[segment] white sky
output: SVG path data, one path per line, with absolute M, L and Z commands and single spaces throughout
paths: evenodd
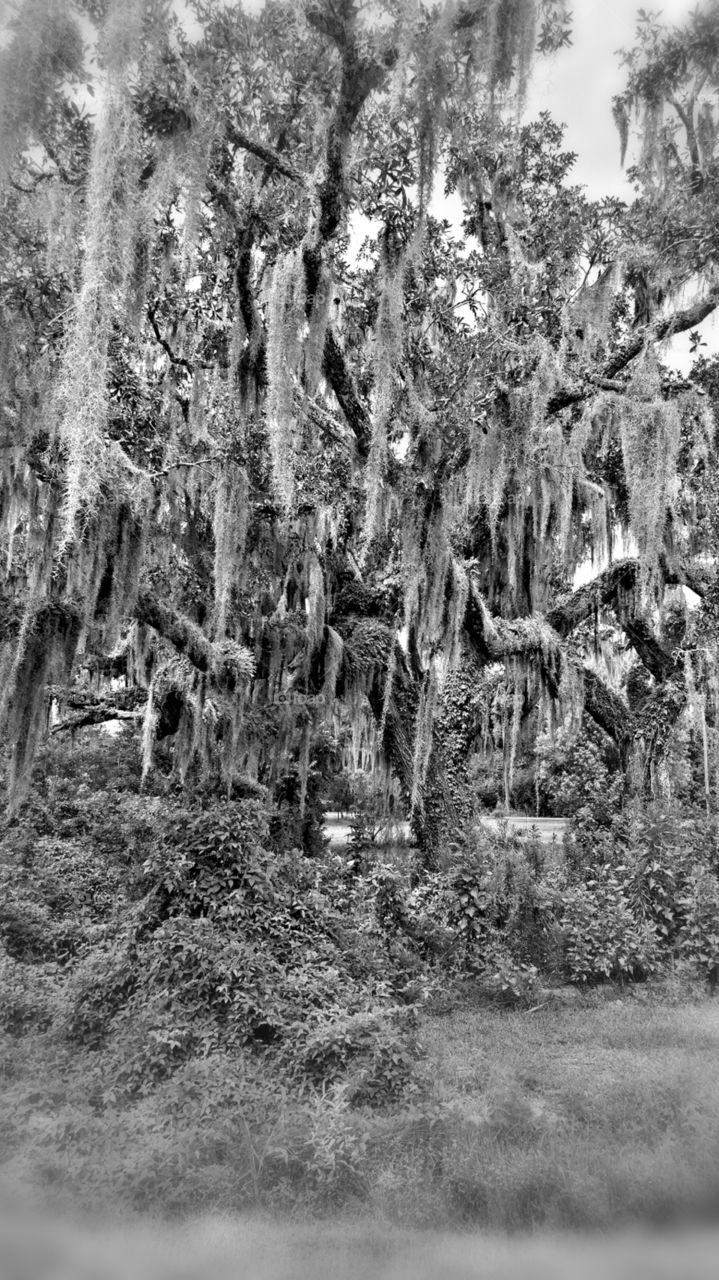
M 574 0 L 572 6 L 572 45 L 550 60 L 546 59 L 538 64 L 529 95 L 528 110 L 533 116 L 542 110 L 549 110 L 555 119 L 566 124 L 566 145 L 579 156 L 575 169 L 576 180 L 586 185 L 590 196 L 596 198 L 609 194 L 628 199 L 632 193 L 620 170 L 618 134 L 611 115 L 612 97 L 623 89 L 624 77 L 617 51 L 633 46 L 637 14 L 640 8 L 659 13 L 668 25 L 682 23 L 697 6 L 694 0 L 666 0 L 662 3 L 643 0 Z

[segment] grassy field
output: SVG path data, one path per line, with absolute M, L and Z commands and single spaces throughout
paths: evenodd
M 518 1013 L 463 1005 L 442 1016 L 423 1016 L 419 1029 L 423 1091 L 412 1104 L 386 1113 L 348 1108 L 341 1088 L 303 1103 L 280 1097 L 263 1125 L 246 1109 L 243 1081 L 232 1083 L 230 1060 L 206 1064 L 198 1078 L 180 1074 L 129 1108 L 96 1110 L 91 1063 L 61 1057 L 51 1043 L 5 1040 L 0 1058 L 0 1147 L 6 1155 L 2 1182 L 13 1199 L 81 1206 L 93 1213 L 116 1210 L 183 1217 L 210 1212 L 266 1211 L 325 1219 L 347 1213 L 378 1228 L 466 1229 L 493 1232 L 591 1230 L 710 1223 L 719 1219 L 719 1002 L 703 999 L 681 1005 L 629 996 L 620 1000 Z
M 422 1038 L 438 1098 L 463 1117 L 454 1147 L 444 1153 L 444 1204 L 464 1222 L 511 1230 L 537 1226 L 606 1228 L 637 1221 L 661 1225 L 696 1217 L 716 1219 L 719 1209 L 719 1002 L 674 1006 L 629 998 L 588 1008 L 548 1008 L 529 1013 L 469 1010 L 425 1023 Z M 437 1196 L 418 1175 L 415 1190 L 419 1201 L 424 1190 L 430 1213 Z

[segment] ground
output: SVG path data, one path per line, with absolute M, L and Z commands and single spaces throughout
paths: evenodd
M 343 1222 L 317 1229 L 294 1224 L 280 1225 L 262 1218 L 236 1219 L 216 1216 L 171 1228 L 109 1228 L 96 1225 L 81 1227 L 30 1219 L 0 1222 L 0 1244 L 7 1280 L 56 1280 L 57 1275 L 78 1280 L 221 1280 L 529 1280 L 679 1280 L 715 1280 L 719 1235 L 712 1231 L 680 1231 L 670 1234 L 634 1232 L 608 1237 L 573 1237 L 541 1236 L 509 1240 L 491 1235 L 401 1232 L 355 1222 Z
M 202 1167 L 191 1168 L 204 1216 L 199 1222 L 186 1212 L 183 1226 L 146 1227 L 135 1219 L 127 1243 L 119 1247 L 117 1225 L 88 1233 L 58 1225 L 38 1211 L 31 1172 L 53 1161 L 77 1162 L 67 1125 L 53 1128 L 49 1117 L 38 1116 L 5 1172 L 0 1257 L 18 1256 L 18 1268 L 2 1271 L 3 1278 L 51 1276 L 36 1259 L 22 1270 L 19 1261 L 46 1238 L 45 1260 L 60 1249 L 107 1252 L 107 1280 L 133 1275 L 194 1280 L 195 1276 L 251 1275 L 256 1280 L 298 1280 L 307 1276 L 409 1278 L 511 1277 L 532 1274 L 574 1275 L 581 1251 L 583 1276 L 710 1277 L 719 1248 L 712 1233 L 719 1218 L 719 1003 L 701 995 L 675 1004 L 667 989 L 604 1000 L 598 994 L 574 1003 L 515 1013 L 464 1003 L 442 1015 L 423 1016 L 419 1029 L 426 1075 L 433 1083 L 433 1104 L 368 1119 L 369 1145 L 356 1170 L 362 1194 L 336 1208 L 324 1203 L 319 1219 L 306 1226 L 275 1218 L 237 1217 L 225 1199 L 208 1218 Z M 122 1127 L 132 1136 L 126 1153 L 139 1178 L 146 1175 L 148 1158 L 141 1120 L 154 1137 L 157 1123 L 148 1100 Z M 12 1128 L 12 1107 L 47 1085 L 29 1074 L 23 1082 L 5 1077 L 2 1131 Z M 327 1105 L 323 1136 L 349 1133 Z M 533 1244 L 509 1245 L 503 1234 L 539 1233 Z M 186 1269 L 160 1269 L 159 1255 L 170 1250 Z M 78 1280 L 97 1273 L 74 1262 L 66 1272 Z M 115 1215 L 109 1182 L 106 1201 L 92 1212 Z M 179 1151 L 185 1141 L 184 1118 L 172 1132 Z M 80 1141 L 90 1177 L 103 1177 Z M 608 1232 L 604 1244 L 574 1233 Z M 149 1199 L 138 1207 L 157 1219 L 158 1207 Z M 636 1250 L 655 1258 L 638 1271 Z M 609 1249 L 613 1270 L 600 1269 Z M 211 1176 L 225 1186 L 214 1167 Z

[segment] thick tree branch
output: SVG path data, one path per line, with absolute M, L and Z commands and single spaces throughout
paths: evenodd
M 614 741 L 620 753 L 622 761 L 626 762 L 636 728 L 635 720 L 628 706 L 600 677 L 594 669 L 585 666 L 583 674 L 584 710 Z
M 676 674 L 677 665 L 675 660 L 656 638 L 646 621 L 641 616 L 625 618 L 622 622 L 622 629 L 640 660 L 658 683 Z
M 277 151 L 251 138 L 233 125 L 228 123 L 226 127 L 226 135 L 229 142 L 253 155 L 264 163 L 268 168 L 293 181 L 304 187 L 306 183 L 306 178 L 299 170 Z
M 193 666 L 202 673 L 209 673 L 216 664 L 218 655 L 216 650 L 198 626 L 169 605 L 159 600 L 153 593 L 146 589 L 140 589 L 134 609 L 134 618 L 145 625 L 149 626 L 170 643 L 181 654 L 185 655 Z
M 67 732 L 73 732 L 84 727 L 96 726 L 105 723 L 120 721 L 137 721 L 142 719 L 144 711 L 140 709 L 129 711 L 114 707 L 103 707 L 97 706 L 62 721 L 53 726 L 51 730 L 52 735 Z
M 371 440 L 371 424 L 369 412 L 362 402 L 349 370 L 344 353 L 336 336 L 332 329 L 328 328 L 326 335 L 323 356 L 323 372 L 356 439 L 359 456 L 364 459 L 368 458 Z
M 352 0 L 339 0 L 335 5 L 310 5 L 305 12 L 310 25 L 337 46 L 341 59 L 341 80 L 338 96 L 329 122 L 324 169 L 317 191 L 317 228 L 318 246 L 325 244 L 333 237 L 341 221 L 346 195 L 346 162 L 349 151 L 348 143 L 358 115 L 370 93 L 381 85 L 390 69 L 397 62 L 398 50 L 391 48 L 387 49 L 381 59 L 363 57 L 359 51 L 355 28 L 356 10 Z
M 677 675 L 677 664 L 671 653 L 660 643 L 639 610 L 635 596 L 640 576 L 640 565 L 636 559 L 626 558 L 611 565 L 595 579 L 579 588 L 546 615 L 547 623 L 562 637 L 566 637 L 584 622 L 592 618 L 599 608 L 612 608 L 616 615 L 618 623 L 643 664 L 658 683 Z M 661 567 L 664 580 L 667 584 L 687 586 L 701 597 L 705 594 L 707 583 L 701 572 L 692 571 L 680 562 L 666 561 Z
M 150 627 L 166 640 L 201 673 L 209 675 L 216 686 L 232 692 L 248 678 L 253 666 L 253 659 L 250 651 L 238 645 L 216 645 L 210 642 L 197 624 L 146 589 L 140 589 L 132 614 L 136 620 Z
M 535 655 L 541 662 L 544 675 L 553 694 L 558 694 L 562 655 L 562 641 L 579 623 L 592 615 L 596 600 L 605 596 L 609 599 L 625 586 L 631 588 L 635 580 L 636 561 L 625 561 L 611 567 L 600 583 L 591 584 L 575 593 L 563 607 L 553 611 L 544 621 L 531 618 L 509 622 L 491 617 L 477 592 L 470 592 L 466 620 L 467 635 L 476 656 L 483 662 L 504 661 L 508 656 Z M 623 760 L 627 757 L 635 727 L 631 712 L 621 697 L 607 686 L 595 670 L 587 666 L 583 673 L 585 711 L 616 743 Z
M 547 622 L 559 636 L 565 638 L 584 622 L 592 618 L 598 608 L 616 605 L 634 593 L 639 579 L 639 562 L 635 559 L 626 558 L 611 565 L 594 579 L 578 588 L 571 595 L 548 612 L 546 616 Z
M 663 318 L 648 327 L 644 327 L 632 335 L 607 362 L 599 373 L 582 384 L 560 389 L 548 400 L 547 411 L 551 416 L 563 409 L 582 402 L 592 396 L 598 387 L 617 390 L 609 385 L 642 351 L 648 342 L 657 343 L 671 336 L 694 328 L 715 311 L 719 305 L 719 288 L 714 288 L 706 297 L 685 310 Z
M 625 368 L 644 348 L 647 341 L 660 342 L 671 336 L 694 328 L 716 310 L 719 305 L 719 288 L 715 288 L 703 299 L 697 302 L 691 307 L 663 318 L 650 327 L 632 336 L 626 344 L 608 361 L 602 372 L 602 377 L 613 378 Z

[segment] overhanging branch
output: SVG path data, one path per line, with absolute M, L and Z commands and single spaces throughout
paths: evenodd
M 694 328 L 715 311 L 719 305 L 719 288 L 714 288 L 706 297 L 685 310 L 677 312 L 635 332 L 614 354 L 597 374 L 588 378 L 586 382 L 572 387 L 561 388 L 549 400 L 547 410 L 550 415 L 589 399 L 597 390 L 603 388 L 617 390 L 611 384 L 644 349 L 648 343 L 658 343 L 672 336 Z
M 61 721 L 53 726 L 50 733 L 54 735 L 65 732 L 73 732 L 81 728 L 95 726 L 106 723 L 121 721 L 137 721 L 143 718 L 144 711 L 140 709 L 129 711 L 114 707 L 102 707 L 98 706 Z
M 136 620 L 150 627 L 169 642 L 179 653 L 185 655 L 193 666 L 202 673 L 209 673 L 217 663 L 218 654 L 215 648 L 197 625 L 166 603 L 161 601 L 151 592 L 146 589 L 140 589 L 133 612 Z
M 620 753 L 621 760 L 626 761 L 636 728 L 634 718 L 628 706 L 601 678 L 593 668 L 583 667 L 584 710 L 614 741 Z
M 230 143 L 246 151 L 262 161 L 269 169 L 283 176 L 304 187 L 306 183 L 305 176 L 283 156 L 272 148 L 251 138 L 232 124 L 227 124 L 226 129 L 226 135 Z

